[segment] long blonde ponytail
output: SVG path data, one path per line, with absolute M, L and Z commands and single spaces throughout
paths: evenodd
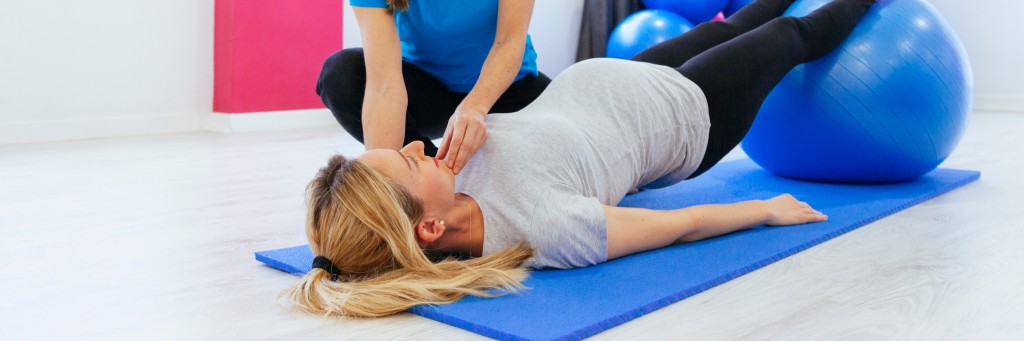
M 441 304 L 453 302 L 467 295 L 494 296 L 485 290 L 496 288 L 511 292 L 520 289 L 528 271 L 521 264 L 534 253 L 528 246 L 521 245 L 485 256 L 464 261 L 449 259 L 434 263 L 420 249 L 413 234 L 413 226 L 423 215 L 422 204 L 401 187 L 371 168 L 355 160 L 348 160 L 339 155 L 331 158 L 327 166 L 321 169 L 307 188 L 308 205 L 306 230 L 312 252 L 316 255 L 327 257 L 342 274 L 335 281 L 326 270 L 315 268 L 282 293 L 295 308 L 308 313 L 362 317 L 377 317 L 393 314 L 421 304 Z

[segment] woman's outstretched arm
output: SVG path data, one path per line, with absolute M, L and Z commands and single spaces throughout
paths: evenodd
M 663 247 L 676 243 L 696 241 L 760 225 L 791 225 L 828 220 L 826 216 L 788 194 L 766 200 L 757 200 L 726 204 L 701 205 L 674 210 L 663 211 L 637 208 L 628 208 L 609 206 L 604 207 L 607 220 L 608 259 L 612 259 L 635 253 Z

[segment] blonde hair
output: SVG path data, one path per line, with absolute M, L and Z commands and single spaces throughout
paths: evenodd
M 307 187 L 307 206 L 306 232 L 313 254 L 328 258 L 341 273 L 335 281 L 328 271 L 314 268 L 282 293 L 293 307 L 305 313 L 362 317 L 378 317 L 400 312 L 417 305 L 451 303 L 467 295 L 490 297 L 496 295 L 485 291 L 496 288 L 511 292 L 523 288 L 521 282 L 528 274 L 522 263 L 534 253 L 528 246 L 520 245 L 489 255 L 464 261 L 446 259 L 435 263 L 420 249 L 414 235 L 414 226 L 422 218 L 423 205 L 403 188 L 365 164 L 336 155 L 330 158 L 328 165 L 320 170 Z

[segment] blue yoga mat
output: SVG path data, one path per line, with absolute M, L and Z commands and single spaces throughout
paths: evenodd
M 677 245 L 630 256 L 583 269 L 535 271 L 524 284 L 531 289 L 518 294 L 489 299 L 468 297 L 449 305 L 415 307 L 413 313 L 487 336 L 502 339 L 528 339 L 532 340 L 577 339 L 590 336 L 715 286 L 878 219 L 926 200 L 978 179 L 981 173 L 973 171 L 938 169 L 915 181 L 896 184 L 874 185 L 841 185 L 804 182 L 774 176 L 747 159 L 719 164 L 703 176 L 663 189 L 645 191 L 625 198 L 620 206 L 672 209 L 707 203 L 726 203 L 754 199 L 767 199 L 783 193 L 790 193 L 828 215 L 831 220 L 821 223 L 783 227 L 760 227 L 693 243 Z M 313 257 L 306 245 L 256 253 L 256 259 L 278 269 L 297 274 L 308 272 Z M 624 281 L 643 285 L 623 285 Z

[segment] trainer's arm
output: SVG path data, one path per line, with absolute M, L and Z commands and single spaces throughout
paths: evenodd
M 362 115 L 364 142 L 366 149 L 400 149 L 404 139 L 408 98 L 402 71 L 402 62 L 401 47 L 393 15 L 383 8 L 352 7 L 358 23 L 363 42 L 367 76 Z
M 526 40 L 534 6 L 534 0 L 500 0 L 499 5 L 496 32 L 494 40 L 482 67 L 481 72 L 474 86 L 456 109 L 450 119 L 436 157 L 445 159 L 457 175 L 487 139 L 487 135 L 485 117 L 499 98 L 504 94 L 514 81 L 521 68 L 526 46 Z
M 464 100 L 460 103 L 460 107 L 467 107 L 486 115 L 493 105 L 510 86 L 520 71 L 525 50 L 526 40 L 534 6 L 534 0 L 501 0 L 499 6 L 498 19 L 495 38 L 483 65 L 476 83 Z
M 767 200 L 757 200 L 728 204 L 703 205 L 664 211 L 636 208 L 628 208 L 609 206 L 604 207 L 607 223 L 608 260 L 635 253 L 663 247 L 676 243 L 696 241 L 760 225 L 791 225 L 828 220 L 826 216 L 810 207 L 807 203 L 801 202 L 787 194 Z

